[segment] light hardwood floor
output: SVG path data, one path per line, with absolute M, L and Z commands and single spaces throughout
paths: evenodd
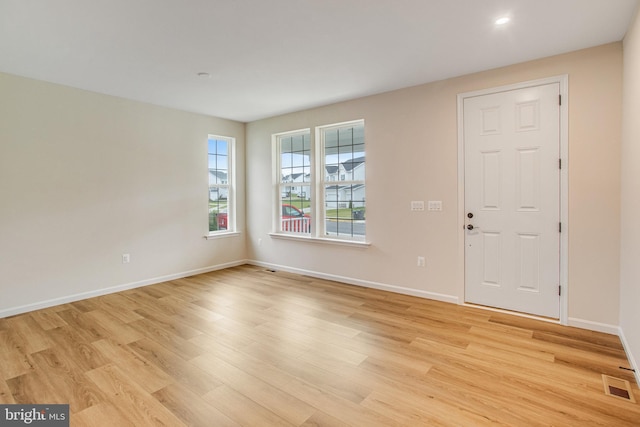
M 345 426 L 473 426 L 496 425 L 519 426 L 640 426 L 640 405 L 604 395 L 602 373 L 631 381 L 636 401 L 640 402 L 640 394 L 631 374 L 619 368 L 629 366 L 618 337 L 488 311 L 341 284 L 247 265 L 49 308 L 0 320 L 0 403 L 70 403 L 71 426 Z

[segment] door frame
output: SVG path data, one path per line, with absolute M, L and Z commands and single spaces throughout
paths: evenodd
M 568 74 L 555 76 L 502 86 L 461 93 L 457 95 L 458 156 L 458 253 L 459 271 L 458 284 L 459 288 L 458 294 L 462 296 L 460 300 L 462 305 L 470 305 L 496 311 L 507 312 L 526 317 L 530 317 L 567 325 L 568 321 L 568 296 L 569 292 L 568 279 L 568 263 L 569 207 L 569 181 L 569 153 L 568 146 L 569 138 L 568 131 L 569 117 Z M 465 292 L 465 187 L 464 134 L 464 100 L 468 98 L 549 84 L 558 83 L 562 102 L 560 106 L 560 155 L 562 162 L 560 173 L 560 220 L 562 224 L 562 231 L 560 235 L 560 272 L 559 277 L 561 289 L 560 302 L 560 315 L 559 320 L 555 320 L 522 313 L 511 312 L 503 309 L 478 306 L 466 303 Z

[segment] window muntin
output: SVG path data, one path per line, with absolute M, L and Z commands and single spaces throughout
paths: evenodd
M 209 135 L 208 140 L 208 159 L 209 181 L 209 234 L 234 231 L 234 219 L 233 215 L 234 211 L 233 172 L 233 163 L 234 139 L 227 137 Z
M 321 143 L 323 176 L 322 189 L 324 200 L 324 208 L 323 215 L 325 219 L 324 230 L 326 235 L 335 238 L 343 239 L 364 240 L 366 236 L 365 168 L 364 121 L 358 121 L 318 128 L 318 135 Z
M 282 232 L 307 235 L 311 234 L 312 188 L 312 151 L 310 130 L 281 134 L 276 137 L 279 159 L 279 198 L 281 206 L 277 229 Z

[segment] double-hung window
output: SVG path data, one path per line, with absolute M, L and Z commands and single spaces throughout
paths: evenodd
M 227 232 L 235 231 L 235 201 L 233 159 L 235 138 L 209 135 L 208 140 L 208 161 L 209 183 L 209 201 L 208 205 L 209 213 L 209 235 L 221 234 Z
M 277 154 L 276 179 L 277 183 L 278 203 L 275 207 L 275 232 L 284 234 L 338 240 L 364 241 L 366 228 L 365 183 L 365 156 L 364 121 L 357 121 L 317 127 L 313 135 L 309 129 L 273 135 Z

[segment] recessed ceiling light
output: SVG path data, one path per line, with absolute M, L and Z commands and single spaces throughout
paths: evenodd
M 510 18 L 505 16 L 506 17 L 501 17 L 497 19 L 496 18 L 495 24 L 498 25 L 503 25 L 509 22 L 510 20 Z

